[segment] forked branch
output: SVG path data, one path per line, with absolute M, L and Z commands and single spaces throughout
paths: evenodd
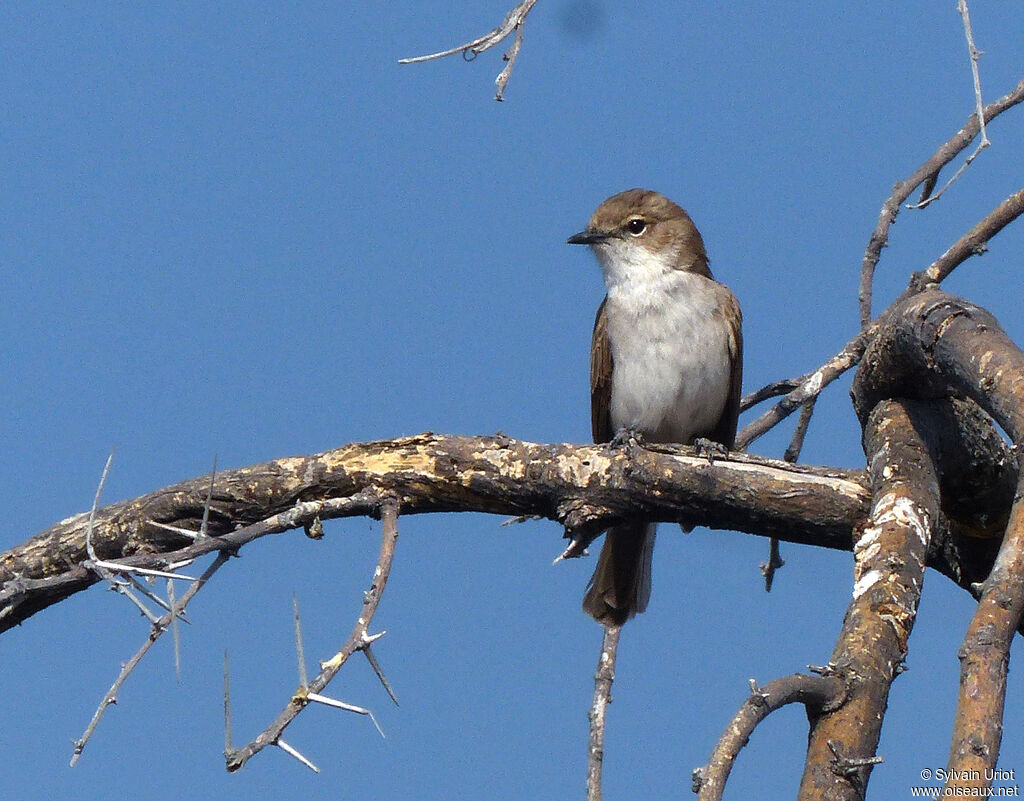
M 377 609 L 391 570 L 398 534 L 399 499 L 390 494 L 381 501 L 382 539 L 381 550 L 369 588 L 363 597 L 361 609 L 351 634 L 335 655 L 321 664 L 319 673 L 309 683 L 305 682 L 305 662 L 301 645 L 301 637 L 297 637 L 300 660 L 300 684 L 290 700 L 271 724 L 253 740 L 242 748 L 234 749 L 229 741 L 225 750 L 226 767 L 230 771 L 237 771 L 253 756 L 268 745 L 276 745 L 315 770 L 315 766 L 281 739 L 284 729 L 312 702 L 332 707 L 369 714 L 367 710 L 323 696 L 322 692 L 354 653 L 361 651 L 369 655 L 370 644 L 384 634 L 370 635 L 369 628 Z M 389 686 L 376 666 L 377 674 L 391 695 Z M 226 729 L 230 732 L 230 724 L 226 722 Z M 230 707 L 226 697 L 225 708 Z
M 481 53 L 499 44 L 514 32 L 515 36 L 513 43 L 503 57 L 506 65 L 495 81 L 497 88 L 495 100 L 501 101 L 523 41 L 523 25 L 527 16 L 538 0 L 523 0 L 508 13 L 501 24 L 487 34 L 458 46 L 436 53 L 415 57 L 399 59 L 399 64 L 409 64 L 438 59 L 461 53 L 466 60 L 471 60 Z

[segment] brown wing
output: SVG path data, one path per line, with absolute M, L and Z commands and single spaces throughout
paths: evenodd
M 611 389 L 613 362 L 607 331 L 606 309 L 607 297 L 602 302 L 597 312 L 593 331 L 590 372 L 592 434 L 595 443 L 609 442 L 614 435 L 610 418 Z
M 730 325 L 729 352 L 731 363 L 731 371 L 729 392 L 723 413 L 716 427 L 710 436 L 711 440 L 721 443 L 731 450 L 734 446 L 737 428 L 742 386 L 742 369 L 743 353 L 742 330 L 742 314 L 738 301 L 727 287 L 720 285 L 722 292 L 722 309 Z

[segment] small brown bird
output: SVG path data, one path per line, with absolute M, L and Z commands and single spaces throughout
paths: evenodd
M 664 196 L 648 190 L 634 189 L 610 197 L 596 209 L 586 229 L 568 238 L 568 243 L 590 245 L 601 267 L 608 292 L 596 315 L 591 352 L 591 416 L 594 442 L 608 442 L 618 435 L 638 435 L 647 441 L 690 444 L 703 438 L 731 449 L 736 433 L 742 378 L 742 318 L 739 304 L 729 288 L 713 279 L 701 236 L 687 212 Z M 649 599 L 655 524 L 637 519 L 608 529 L 598 562 L 583 600 L 583 609 L 604 625 L 619 625 L 646 608 Z

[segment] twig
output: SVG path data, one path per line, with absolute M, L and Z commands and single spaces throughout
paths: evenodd
M 759 567 L 765 582 L 765 591 L 770 592 L 773 585 L 774 576 L 777 570 L 785 565 L 785 560 L 781 558 L 779 540 L 773 537 L 769 539 L 769 556 L 768 561 L 760 564 Z
M 464 44 L 439 52 L 422 56 L 400 59 L 398 64 L 413 64 L 438 59 L 461 53 L 466 60 L 471 60 L 481 53 L 500 43 L 515 31 L 515 39 L 507 52 L 503 56 L 506 65 L 496 79 L 497 90 L 495 100 L 501 101 L 523 41 L 522 25 L 537 0 L 523 0 L 509 12 L 500 25 L 485 35 Z
M 978 64 L 982 52 L 975 47 L 966 0 L 958 0 L 957 9 L 961 15 L 970 58 L 976 106 L 976 114 L 980 122 L 980 141 L 974 150 L 939 191 L 932 194 L 937 178 L 937 173 L 927 182 L 918 203 L 906 205 L 908 209 L 922 209 L 939 198 L 965 171 L 980 153 L 991 144 L 987 135 Z
M 91 560 L 97 561 L 97 556 L 92 544 L 91 537 L 96 513 L 105 483 L 108 477 L 114 453 L 112 449 L 106 462 L 99 481 L 92 506 L 90 510 L 86 538 L 86 546 L 88 555 Z
M 981 140 L 978 150 L 988 146 L 989 142 L 987 136 L 982 95 L 978 65 L 979 58 L 982 54 L 975 45 L 970 19 L 968 6 L 966 0 L 958 0 L 958 10 L 961 15 L 970 58 L 977 113 L 979 120 Z
M 755 440 L 762 436 L 797 409 L 803 406 L 807 401 L 817 397 L 823 389 L 847 371 L 858 364 L 873 331 L 869 330 L 853 337 L 839 352 L 810 374 L 793 390 L 774 406 L 742 429 L 736 436 L 736 449 L 743 451 Z
M 306 688 L 308 684 L 305 655 L 302 635 L 297 595 L 293 593 L 293 607 L 297 658 L 298 664 L 299 684 L 301 688 Z
M 927 285 L 941 283 L 955 268 L 972 256 L 981 255 L 987 251 L 987 242 L 1007 225 L 1024 213 L 1024 188 L 1016 193 L 1008 197 L 965 234 L 925 270 L 912 276 L 910 287 L 912 291 L 922 291 Z
M 917 187 L 928 182 L 934 182 L 942 168 L 951 161 L 971 143 L 980 130 L 982 123 L 990 122 L 1006 110 L 1024 101 L 1024 79 L 1013 90 L 984 108 L 982 115 L 973 113 L 964 126 L 906 179 L 896 184 L 891 194 L 883 205 L 877 224 L 871 235 L 862 262 L 860 284 L 858 296 L 862 329 L 866 329 L 871 321 L 872 284 L 874 271 L 880 258 L 881 250 L 887 245 L 889 229 L 894 222 L 903 203 Z
M 181 599 L 179 604 L 154 623 L 147 639 L 131 659 L 122 666 L 120 673 L 103 698 L 81 738 L 73 742 L 74 750 L 70 765 L 75 766 L 106 709 L 117 701 L 117 694 L 128 677 L 148 651 L 164 632 L 176 614 L 183 610 L 199 590 L 209 579 L 230 557 L 222 551 L 196 581 L 192 583 Z
M 251 742 L 239 749 L 228 747 L 225 751 L 226 768 L 230 771 L 237 771 L 253 756 L 269 745 L 277 745 L 315 770 L 315 767 L 290 746 L 282 746 L 281 734 L 312 700 L 336 706 L 344 703 L 324 698 L 322 692 L 354 652 L 365 649 L 368 644 L 380 637 L 368 635 L 368 628 L 377 609 L 391 570 L 398 533 L 399 499 L 389 494 L 380 504 L 382 527 L 382 542 L 380 554 L 369 590 L 364 594 L 361 612 L 349 637 L 335 655 L 328 661 L 321 663 L 321 671 L 306 686 L 300 687 L 274 721 Z M 379 731 L 379 726 L 369 710 L 347 704 L 342 707 L 370 716 Z
M 759 688 L 754 680 L 750 680 L 751 694 L 741 706 L 719 739 L 707 764 L 693 771 L 693 789 L 699 801 L 718 801 L 722 798 L 726 783 L 736 758 L 749 739 L 757 725 L 773 712 L 789 704 L 802 703 L 807 709 L 809 717 L 814 718 L 841 705 L 846 698 L 846 686 L 836 675 L 810 676 L 803 674 L 794 674 L 773 681 Z
M 230 694 L 229 661 L 228 652 L 225 648 L 224 657 L 224 707 L 225 729 L 225 755 L 233 750 L 232 729 L 230 706 Z
M 814 409 L 817 397 L 813 397 L 802 405 L 801 412 L 792 439 L 783 456 L 784 461 L 794 463 L 798 461 Z M 769 560 L 760 564 L 760 570 L 765 581 L 765 592 L 771 592 L 776 571 L 785 565 L 785 560 L 781 559 L 779 540 L 772 536 L 769 540 Z
M 180 634 L 178 622 L 179 611 L 176 606 L 174 584 L 171 579 L 167 579 L 167 585 L 168 603 L 170 607 L 171 619 L 172 636 L 174 655 L 174 660 L 176 680 L 180 682 L 181 678 L 180 639 Z
M 791 463 L 797 462 L 800 456 L 810 421 L 813 415 L 817 397 L 815 396 L 806 401 L 801 408 L 801 412 L 792 439 L 783 456 L 784 461 Z
M 769 384 L 756 391 L 743 396 L 740 403 L 740 412 L 744 411 L 768 399 L 786 394 L 796 389 L 809 378 L 810 374 L 805 374 L 798 377 L 779 380 Z
M 611 701 L 611 690 L 614 677 L 618 643 L 622 626 L 612 625 L 604 628 L 604 636 L 599 660 L 595 674 L 595 686 L 593 703 L 588 715 L 590 726 L 587 772 L 587 801 L 601 801 L 602 795 L 601 776 L 604 751 L 604 738 L 607 706 Z
M 806 378 L 801 384 L 770 409 L 742 429 L 736 436 L 736 450 L 744 450 L 755 440 L 762 436 L 810 399 L 818 396 L 822 390 L 845 372 L 858 364 L 868 343 L 874 338 L 878 330 L 877 321 L 851 339 L 843 349 Z M 969 258 L 986 252 L 988 241 L 1024 213 L 1024 188 L 1004 200 L 957 241 L 925 270 L 912 275 L 908 287 L 888 308 L 893 309 L 909 297 L 926 289 L 929 285 L 941 283 L 954 269 Z M 1024 81 L 1020 86 L 1020 99 L 1024 99 Z M 785 382 L 779 381 L 769 387 L 783 386 Z

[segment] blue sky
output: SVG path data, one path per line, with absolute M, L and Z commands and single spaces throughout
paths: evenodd
M 888 191 L 964 123 L 975 103 L 961 25 L 952 2 L 821 4 L 540 1 L 527 22 L 525 44 L 502 105 L 492 100 L 500 53 L 401 67 L 395 61 L 464 42 L 497 25 L 512 0 L 383 3 L 11 4 L 0 6 L 0 142 L 4 191 L 0 194 L 5 478 L 0 490 L 8 519 L 4 548 L 89 505 L 109 450 L 118 447 L 104 499 L 129 498 L 208 470 L 216 454 L 221 468 L 422 431 L 505 434 L 541 442 L 589 439 L 587 356 L 593 315 L 604 289 L 591 255 L 563 244 L 607 195 L 636 185 L 660 190 L 687 208 L 703 233 L 716 275 L 737 293 L 745 313 L 745 389 L 810 370 L 842 346 L 857 327 L 856 287 L 862 251 Z M 155 648 L 105 718 L 77 768 L 67 768 L 72 740 L 148 627 L 125 601 L 96 587 L 0 637 L 6 737 L 0 759 L 10 799 L 385 798 L 450 799 L 583 797 L 588 703 L 601 632 L 578 608 L 592 562 L 552 565 L 562 532 L 549 521 L 502 528 L 493 516 L 403 517 L 394 573 L 375 623 L 390 632 L 375 649 L 403 705 L 394 709 L 365 665 L 355 662 L 331 685 L 334 696 L 375 709 L 388 737 L 382 741 L 365 718 L 311 709 L 287 736 L 324 771 L 317 777 L 278 751 L 265 752 L 234 776 L 222 769 L 221 659 L 231 651 L 235 740 L 256 736 L 295 688 L 291 595 L 299 596 L 309 661 L 329 657 L 348 634 L 378 549 L 378 525 L 364 519 L 330 523 L 322 543 L 292 533 L 254 543 L 196 598 L 183 639 L 183 680 L 175 682 L 170 639 Z M 754 678 L 761 682 L 828 660 L 851 589 L 851 556 L 783 545 L 787 564 L 766 596 L 757 568 L 768 547 L 761 538 L 698 529 L 686 537 L 666 528 L 658 542 L 651 609 L 625 629 L 607 739 L 606 798 L 687 797 L 691 769 L 702 764 Z M 922 769 L 944 765 L 957 689 L 957 650 L 974 603 L 930 572 L 905 674 L 896 681 L 871 789 L 875 797 L 903 797 Z M 999 201 L 1022 186 L 1023 108 L 991 126 L 992 146 L 933 208 L 900 214 L 879 270 L 877 309 Z M 730 785 L 732 797 L 792 797 L 801 771 L 806 730 L 802 709 L 773 714 L 741 756 Z M 947 287 L 991 309 L 1018 342 L 1024 226 L 1017 225 L 954 275 Z M 973 21 L 987 101 L 1020 81 L 1024 7 L 975 3 Z M 805 462 L 860 467 L 859 433 L 843 381 L 820 401 L 804 454 Z M 1002 766 L 1024 772 L 1024 686 L 1011 672 Z M 780 457 L 790 434 L 786 425 L 752 450 Z

